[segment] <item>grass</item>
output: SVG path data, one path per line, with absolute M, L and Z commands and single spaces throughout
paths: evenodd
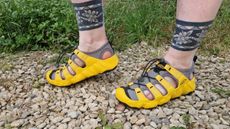
M 11 51 L 30 50 L 39 50 L 45 48 L 49 48 L 53 47 L 54 49 L 60 45 L 65 45 L 70 44 L 75 42 L 77 29 L 75 28 L 77 27 L 74 14 L 69 3 L 65 0 L 54 0 L 50 1 L 42 0 L 37 1 L 35 0 L 0 0 L 0 39 L 1 51 L 8 51 L 13 52 Z
M 230 90 L 221 88 L 212 88 L 211 91 L 218 94 L 223 97 L 230 97 Z
M 191 119 L 191 116 L 188 114 L 184 114 L 182 115 L 183 123 L 185 126 L 186 127 L 178 126 L 179 127 L 175 126 L 174 126 L 169 129 L 193 129 L 194 128 L 194 124 L 193 126 L 194 122 L 193 124 L 190 119 Z
M 101 111 L 99 113 L 99 117 L 101 120 L 101 126 L 96 128 L 97 129 L 122 129 L 123 127 L 122 123 L 112 123 L 112 124 L 108 122 L 108 120 L 105 114 Z
M 62 46 L 73 45 L 77 44 L 78 40 L 77 34 L 78 36 L 77 24 L 75 14 L 70 3 L 66 0 L 54 0 L 50 1 L 42 0 L 37 1 L 35 0 L 0 0 L 0 52 L 10 52 L 30 50 L 56 50 L 62 48 Z M 124 1 L 118 0 L 107 0 L 105 8 L 106 12 L 106 25 L 108 37 L 117 50 L 123 50 L 125 49 L 134 43 L 141 41 L 146 41 L 155 47 L 167 43 L 169 44 L 174 27 L 176 2 L 175 0 L 147 0 L 143 1 L 137 0 L 128 0 Z M 213 26 L 210 30 L 207 37 L 202 44 L 201 50 L 211 54 L 221 55 L 227 53 L 230 47 L 230 1 L 225 0 L 223 5 L 219 13 L 218 17 Z

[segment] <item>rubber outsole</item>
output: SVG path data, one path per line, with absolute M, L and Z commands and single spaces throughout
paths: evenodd
M 148 108 L 140 107 L 142 108 L 132 107 L 125 103 L 120 101 L 120 100 L 117 99 L 119 103 L 123 104 L 125 107 L 125 108 L 138 109 L 151 109 L 155 108 L 159 106 L 161 106 L 165 104 L 166 104 L 172 100 L 176 99 L 182 96 L 189 95 L 190 95 L 196 91 L 192 91 L 188 93 L 183 95 L 183 93 L 181 96 L 173 98 L 170 98 L 169 101 L 165 102 L 166 103 L 159 104 L 155 106 L 150 108 Z

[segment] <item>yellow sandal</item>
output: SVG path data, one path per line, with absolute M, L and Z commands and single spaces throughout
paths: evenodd
M 187 77 L 180 71 L 168 64 L 162 59 L 154 59 L 148 63 L 140 78 L 135 82 L 133 82 L 129 83 L 128 87 L 120 87 L 116 89 L 116 93 L 115 95 L 118 100 L 123 103 L 131 107 L 136 108 L 153 108 L 159 105 L 160 105 L 164 104 L 168 102 L 172 99 L 189 93 L 194 91 L 196 87 L 196 80 L 194 76 L 190 79 Z M 160 74 L 161 71 L 165 71 L 177 80 L 177 86 L 176 88 L 173 86 L 166 80 Z M 164 95 L 150 82 L 154 82 L 151 80 L 155 80 L 159 84 L 166 90 L 166 94 Z M 152 94 L 154 98 L 153 100 L 149 100 L 144 94 L 142 88 L 141 90 L 141 86 L 147 87 L 146 88 Z M 133 92 L 136 96 L 136 99 L 132 99 L 129 94 L 127 90 L 133 90 Z M 153 76 L 149 76 L 148 73 L 151 69 L 155 73 L 157 73 Z M 143 82 L 143 78 L 147 78 L 144 83 Z M 131 88 L 134 84 L 137 87 Z M 153 63 L 156 66 L 152 67 Z M 194 61 L 195 63 L 196 58 L 195 56 Z
M 115 69 L 118 64 L 118 56 L 115 54 L 109 58 L 102 60 L 104 59 L 99 59 L 86 54 L 76 49 L 73 54 L 75 54 L 78 58 L 84 62 L 85 66 L 83 67 L 78 66 L 71 58 L 68 61 L 67 65 L 57 68 L 57 69 L 47 71 L 46 76 L 46 78 L 48 82 L 49 83 L 56 86 L 69 86 L 69 85 L 77 83 L 87 78 L 97 75 L 101 73 Z M 75 74 L 76 75 L 71 74 L 68 69 L 67 66 L 68 64 L 74 72 Z M 55 79 L 51 78 L 51 74 L 55 73 Z

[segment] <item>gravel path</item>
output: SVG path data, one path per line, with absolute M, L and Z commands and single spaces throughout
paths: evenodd
M 57 55 L 49 52 L 41 52 L 19 53 L 15 55 L 10 55 L 0 54 L 0 129 L 4 128 L 47 129 L 69 129 L 73 128 L 80 129 L 92 129 L 102 125 L 102 120 L 98 117 L 103 113 L 107 118 L 109 124 L 121 122 L 125 129 L 149 129 L 156 128 L 167 129 L 174 126 L 178 127 L 180 126 L 190 128 L 230 129 L 230 96 L 220 95 L 211 91 L 212 88 L 217 88 L 230 89 L 230 57 L 223 58 L 211 56 L 199 56 L 196 74 L 198 80 L 197 90 L 193 93 L 173 100 L 166 104 L 151 110 L 141 110 L 126 108 L 123 111 L 117 110 L 123 107 L 117 107 L 118 103 L 114 96 L 114 88 L 118 85 L 124 85 L 133 79 L 137 77 L 136 74 L 140 75 L 140 69 L 144 67 L 148 60 L 154 57 L 159 56 L 164 49 L 160 48 L 154 49 L 146 45 L 146 43 L 141 43 L 141 47 L 137 44 L 123 52 L 119 53 L 120 59 L 120 63 L 118 68 L 112 72 L 100 75 L 82 82 L 73 86 L 66 88 L 52 87 L 42 78 L 46 68 L 53 62 Z

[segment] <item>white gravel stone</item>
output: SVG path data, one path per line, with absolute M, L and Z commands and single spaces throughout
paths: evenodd
M 164 108 L 163 107 L 163 111 L 167 116 L 172 114 L 173 112 L 173 110 L 172 109 Z
M 123 129 L 131 129 L 131 124 L 128 122 L 126 122 L 123 127 Z
M 143 119 L 140 119 L 136 121 L 136 125 L 140 125 L 144 123 L 145 123 L 145 118 L 141 118 Z
M 107 113 L 114 113 L 116 111 L 114 110 L 116 109 L 112 108 L 108 110 Z
M 230 103 L 230 98 L 217 93 L 213 93 L 210 89 L 216 88 L 229 89 L 230 75 L 230 56 L 221 57 L 213 56 L 206 56 L 200 55 L 196 66 L 197 88 L 195 92 L 189 95 L 183 96 L 161 106 L 151 109 L 139 109 L 125 108 L 124 104 L 119 104 L 114 95 L 116 86 L 126 86 L 128 82 L 135 80 L 141 73 L 148 60 L 154 57 L 153 55 L 161 56 L 165 49 L 163 48 L 153 48 L 145 43 L 133 45 L 128 49 L 119 53 L 120 63 L 116 69 L 108 74 L 103 74 L 66 88 L 54 87 L 48 84 L 43 76 L 46 70 L 52 62 L 58 55 L 47 51 L 29 52 L 19 53 L 12 55 L 4 55 L 0 54 L 0 64 L 5 61 L 13 66 L 11 70 L 3 71 L 0 67 L 0 105 L 1 109 L 0 114 L 0 127 L 11 126 L 14 128 L 27 128 L 31 129 L 35 128 L 54 129 L 62 128 L 73 129 L 94 129 L 102 124 L 98 114 L 104 113 L 108 120 L 108 124 L 119 122 L 123 123 L 125 129 L 148 129 L 152 128 L 155 129 L 166 128 L 168 129 L 173 126 L 185 126 L 182 117 L 185 113 L 191 116 L 191 122 L 198 128 L 230 129 L 229 121 Z
M 20 120 L 13 121 L 10 125 L 13 127 L 17 127 L 21 126 L 24 122 L 24 120 L 22 119 L 18 119 Z
M 80 115 L 80 113 L 75 111 L 71 111 L 73 112 L 69 112 L 68 115 L 70 118 L 75 119 Z
M 150 124 L 153 128 L 157 128 L 157 124 L 154 122 L 150 122 Z
M 70 119 L 72 118 L 67 117 L 69 118 L 64 118 L 62 121 L 62 123 L 66 123 L 72 120 Z
M 195 93 L 201 100 L 205 100 L 203 99 L 205 98 L 201 91 L 197 91 L 196 89 Z
M 140 129 L 140 127 L 136 125 L 134 125 L 133 124 L 132 129 Z
M 71 128 L 79 127 L 76 125 L 78 123 L 77 120 L 74 119 L 72 120 L 68 123 L 68 129 Z
M 6 123 L 4 121 L 0 121 L 0 127 L 1 127 Z
M 130 119 L 130 122 L 133 124 L 137 122 L 138 118 L 136 116 L 132 116 Z
M 52 123 L 56 123 L 62 121 L 63 119 L 63 117 L 56 117 L 52 119 L 51 120 Z
M 152 127 L 148 126 L 146 126 L 142 129 L 152 129 Z
M 40 123 L 42 124 L 38 125 L 38 128 L 41 129 L 45 127 L 46 125 L 46 123 Z
M 67 129 L 67 124 L 60 124 L 57 129 Z
M 165 118 L 166 116 L 166 115 L 162 109 L 160 108 L 157 115 L 159 118 Z

